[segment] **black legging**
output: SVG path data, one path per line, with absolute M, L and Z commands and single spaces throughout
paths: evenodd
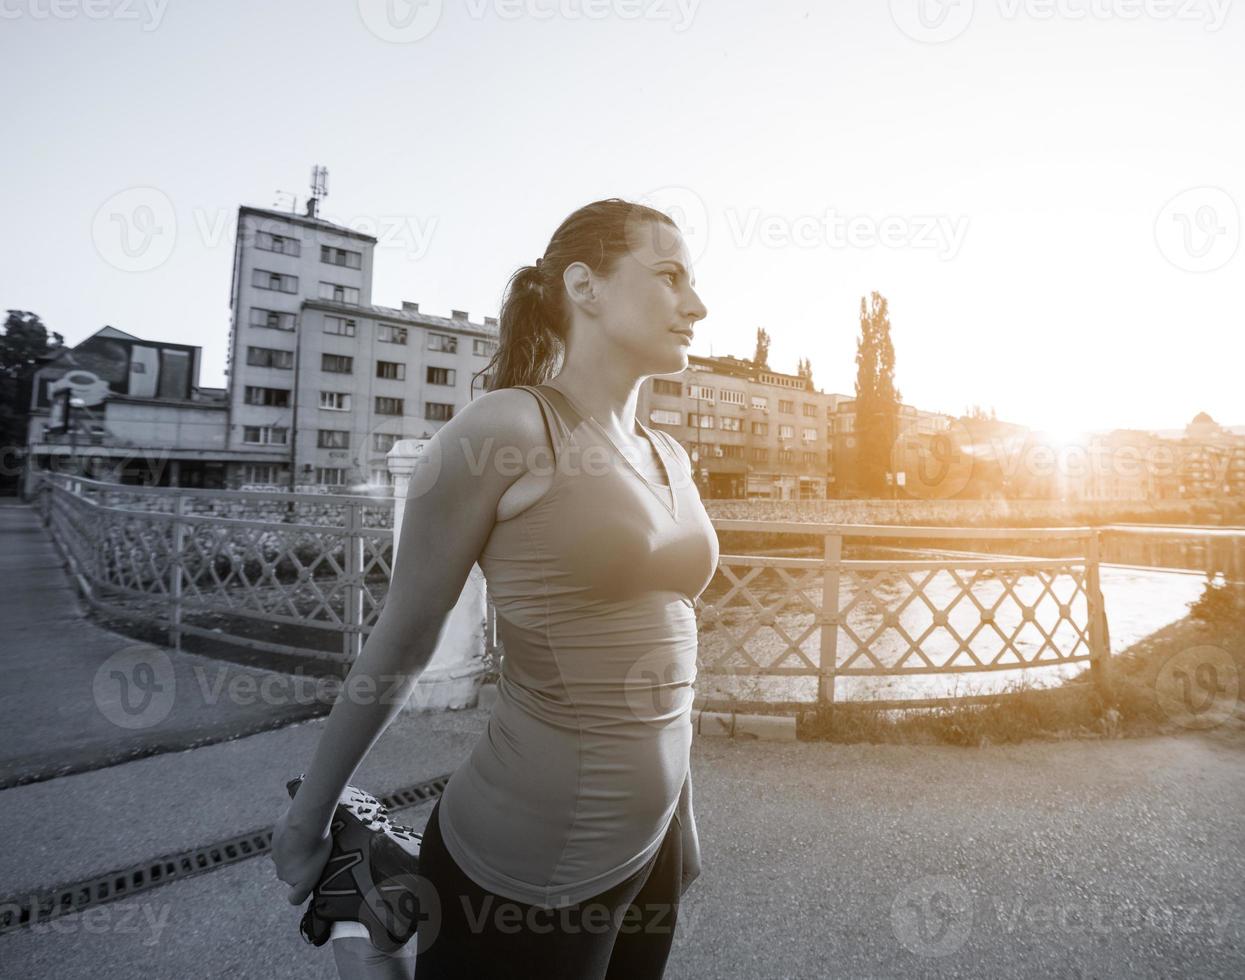
M 677 816 L 672 820 L 658 852 L 642 868 L 616 886 L 575 905 L 546 910 L 485 891 L 460 870 L 444 846 L 438 823 L 439 800 L 424 828 L 420 854 L 420 875 L 438 898 L 439 914 L 411 942 L 418 948 L 416 980 L 440 980 L 444 978 L 564 978 L 568 980 L 655 980 L 662 977 L 674 936 L 682 874 L 681 829 Z

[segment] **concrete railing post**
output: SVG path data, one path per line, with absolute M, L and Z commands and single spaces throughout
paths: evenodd
M 479 686 L 484 670 L 486 610 L 486 581 L 478 565 L 473 565 L 458 601 L 448 616 L 439 644 L 404 709 L 409 712 L 471 707 L 477 703 Z M 392 568 L 396 567 L 408 493 L 414 469 L 429 439 L 411 439 L 397 442 L 387 455 L 388 468 L 394 479 L 394 504 Z

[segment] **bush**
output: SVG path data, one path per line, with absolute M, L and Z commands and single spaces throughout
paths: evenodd
M 1224 626 L 1242 622 L 1245 618 L 1245 586 L 1227 584 L 1221 574 L 1213 578 L 1208 574 L 1202 596 L 1189 603 L 1190 613 L 1194 618 L 1209 624 Z

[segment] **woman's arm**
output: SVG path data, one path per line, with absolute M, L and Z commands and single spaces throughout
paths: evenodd
M 496 457 L 508 447 L 518 447 L 520 461 L 531 458 L 530 449 L 547 443 L 539 410 L 530 394 L 504 388 L 476 399 L 437 432 L 417 462 L 407 497 L 397 560 L 384 608 L 334 704 L 307 773 L 286 816 L 286 823 L 306 833 L 326 833 L 339 797 L 369 750 L 400 710 L 435 651 L 449 615 L 493 527 L 501 494 L 526 470 L 511 452 L 500 460 Z

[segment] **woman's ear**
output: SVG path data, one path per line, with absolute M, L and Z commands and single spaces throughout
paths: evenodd
M 596 301 L 598 292 L 596 279 L 591 270 L 585 263 L 577 262 L 569 264 L 563 274 L 563 281 L 569 297 L 571 301 L 582 308 L 591 307 Z

